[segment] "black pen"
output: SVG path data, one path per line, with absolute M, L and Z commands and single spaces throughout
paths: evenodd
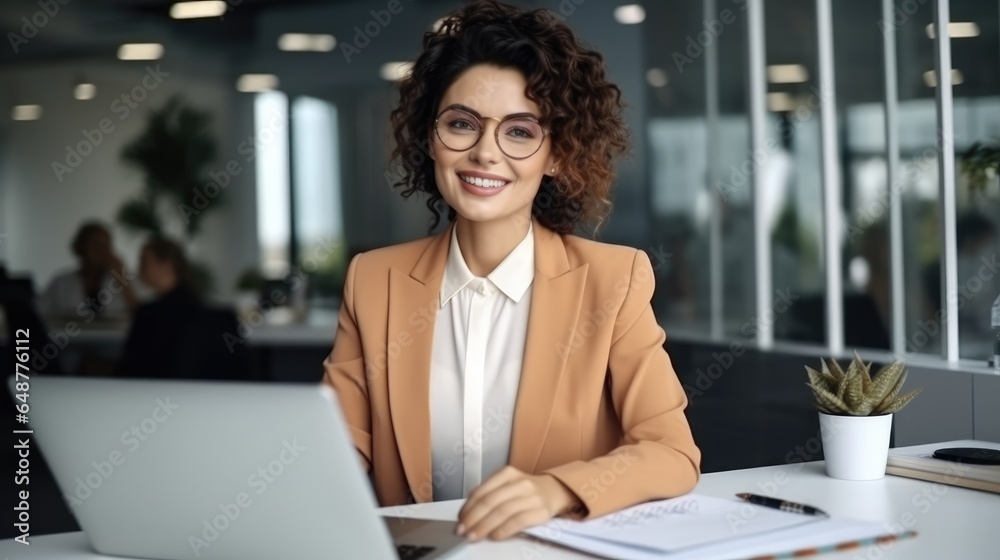
M 753 494 L 747 493 L 739 493 L 735 495 L 741 499 L 757 505 L 777 509 L 794 513 L 819 516 L 828 516 L 828 514 L 821 510 L 811 506 Z

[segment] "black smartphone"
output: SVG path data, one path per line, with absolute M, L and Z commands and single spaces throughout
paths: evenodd
M 933 457 L 956 462 L 969 464 L 1000 465 L 1000 450 L 985 448 L 945 448 L 934 451 Z

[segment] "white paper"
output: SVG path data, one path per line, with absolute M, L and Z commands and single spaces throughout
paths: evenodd
M 879 524 L 790 513 L 741 502 L 690 494 L 682 497 L 644 504 L 593 520 L 581 521 L 558 519 L 524 531 L 538 538 L 608 558 L 631 560 L 669 559 L 674 560 L 726 560 L 785 553 L 807 548 L 814 548 L 876 537 L 887 533 Z

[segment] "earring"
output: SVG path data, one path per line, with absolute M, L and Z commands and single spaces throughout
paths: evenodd
M 551 169 L 551 173 L 555 173 L 556 169 L 554 167 Z

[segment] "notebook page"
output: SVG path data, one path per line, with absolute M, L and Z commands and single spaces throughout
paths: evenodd
M 662 552 L 674 552 L 690 548 L 774 531 L 817 522 L 824 518 L 793 513 L 757 506 L 743 502 L 690 494 L 681 497 L 643 504 L 597 519 L 585 521 L 558 520 L 549 527 L 566 534 Z M 542 536 L 529 529 L 528 534 Z

